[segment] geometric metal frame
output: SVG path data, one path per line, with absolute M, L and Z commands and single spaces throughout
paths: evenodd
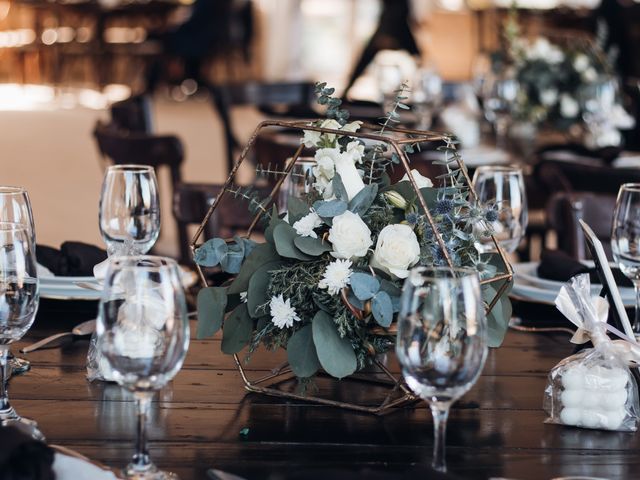
M 448 135 L 435 132 L 408 129 L 397 127 L 386 127 L 385 135 L 373 131 L 380 126 L 364 123 L 357 132 L 346 132 L 334 129 L 318 127 L 309 124 L 314 120 L 288 121 L 267 120 L 260 123 L 241 152 L 220 193 L 211 205 L 190 243 L 192 254 L 199 245 L 200 238 L 217 207 L 228 191 L 240 166 L 246 159 L 262 130 L 275 127 L 288 130 L 311 131 L 371 140 L 389 145 L 397 155 L 417 196 L 418 202 L 428 221 L 448 266 L 454 268 L 443 239 L 419 190 L 411 172 L 410 161 L 402 146 L 406 144 L 412 144 L 438 141 L 447 142 L 452 138 Z M 328 399 L 311 395 L 302 395 L 281 390 L 276 386 L 294 377 L 293 373 L 286 363 L 261 378 L 250 380 L 237 354 L 233 354 L 234 360 L 247 391 L 278 397 L 311 402 L 380 415 L 392 412 L 398 407 L 418 400 L 405 384 L 402 378 L 397 378 L 376 358 L 373 362 L 383 379 L 355 374 L 342 380 L 384 384 L 388 386 L 389 392 L 379 406 L 368 406 Z M 496 238 L 492 235 L 492 240 L 499 256 L 505 272 L 479 282 L 484 284 L 504 281 L 492 300 L 486 304 L 487 314 L 493 308 L 513 277 L 513 270 Z M 268 196 L 263 210 L 258 212 L 251 223 L 246 236 L 250 236 L 263 214 L 275 200 L 282 184 L 301 156 L 304 146 L 301 144 Z M 472 199 L 477 201 L 477 196 L 463 160 L 458 155 L 456 161 L 467 183 Z M 195 263 L 203 287 L 207 286 L 206 278 L 200 265 Z

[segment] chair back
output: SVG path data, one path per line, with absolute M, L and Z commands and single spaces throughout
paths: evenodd
M 136 95 L 124 100 L 112 104 L 110 109 L 111 115 L 111 122 L 119 129 L 132 132 L 147 133 L 152 133 L 153 127 L 151 103 L 151 99 L 146 95 Z

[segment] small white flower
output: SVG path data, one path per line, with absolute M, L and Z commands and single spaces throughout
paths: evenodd
M 334 119 L 328 119 L 324 121 L 323 121 L 321 125 L 321 128 L 331 129 L 336 130 L 340 130 L 341 126 L 339 122 L 338 122 Z M 335 134 L 328 133 L 324 133 L 324 134 L 328 139 L 331 143 L 335 140 L 336 136 Z
M 290 299 L 284 300 L 283 296 L 282 294 L 272 297 L 270 301 L 270 315 L 271 315 L 273 324 L 280 329 L 287 327 L 292 327 L 294 322 L 300 321 L 300 319 L 296 312 L 294 307 L 291 306 Z
M 412 169 L 411 172 L 413 178 L 419 188 L 428 188 L 433 186 L 432 181 L 427 177 L 421 175 L 419 171 L 415 169 Z M 400 181 L 409 181 L 408 174 L 405 174 Z
M 306 130 L 303 131 L 304 135 L 301 141 L 307 148 L 311 148 L 316 147 L 321 137 L 321 132 Z
M 406 278 L 409 274 L 409 268 L 413 266 L 419 261 L 420 255 L 420 246 L 416 236 L 412 228 L 407 225 L 401 224 L 393 224 L 383 228 L 378 237 L 375 250 L 370 263 L 371 266 L 378 268 L 398 278 Z
M 352 262 L 348 260 L 337 259 L 328 265 L 318 285 L 319 289 L 327 289 L 329 294 L 336 295 L 345 287 L 350 284 L 350 279 L 352 272 L 351 268 Z
M 598 74 L 594 67 L 589 67 L 589 68 L 585 70 L 582 74 L 582 78 L 587 82 L 595 82 L 598 78 Z
M 335 175 L 335 167 L 336 159 L 341 155 L 338 148 L 323 148 L 316 151 L 314 159 L 316 163 L 312 170 L 315 181 L 314 186 L 315 189 L 326 198 L 330 197 L 332 194 L 330 191 L 331 181 Z
M 335 258 L 350 259 L 354 257 L 362 257 L 366 256 L 369 248 L 373 243 L 370 230 L 358 214 L 348 211 L 333 218 L 332 226 L 329 232 L 328 240 L 332 243 L 333 249 L 331 255 Z
M 342 127 L 342 130 L 348 132 L 355 132 L 361 128 L 362 122 L 360 121 L 354 121 L 347 124 Z
M 317 238 L 317 235 L 314 231 L 314 229 L 320 227 L 323 223 L 321 219 L 315 211 L 311 211 L 311 212 L 297 221 L 293 225 L 294 230 L 295 228 L 297 234 L 303 237 L 308 237 Z
M 362 163 L 362 158 L 364 154 L 364 145 L 357 141 L 352 141 L 347 144 L 346 149 L 346 153 L 351 156 L 354 163 Z
M 562 94 L 560 101 L 560 111 L 561 115 L 565 118 L 575 118 L 578 114 L 580 110 L 579 104 L 574 98 L 567 94 Z
M 555 105 L 558 99 L 558 91 L 553 88 L 543 90 L 540 94 L 541 103 L 545 106 L 549 107 Z
M 247 303 L 248 300 L 247 299 L 248 292 L 246 291 L 242 292 L 240 292 L 240 299 L 242 303 Z
M 590 62 L 588 57 L 585 54 L 581 53 L 577 55 L 576 54 L 575 60 L 574 58 L 573 65 L 574 69 L 578 72 L 583 72 L 590 66 Z

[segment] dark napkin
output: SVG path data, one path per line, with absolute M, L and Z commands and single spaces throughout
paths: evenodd
M 55 480 L 55 475 L 52 469 L 54 458 L 54 451 L 44 443 L 35 440 L 13 427 L 0 427 L 0 470 L 0 478 L 4 480 Z
M 609 164 L 619 157 L 620 153 L 622 152 L 622 148 L 613 146 L 600 148 L 595 150 L 592 150 L 581 144 L 573 143 L 563 143 L 559 144 L 553 144 L 545 146 L 539 149 L 537 153 L 542 156 L 552 158 L 552 153 L 555 151 L 568 151 L 580 156 L 590 157 L 601 160 Z
M 558 250 L 544 250 L 541 255 L 541 260 L 537 270 L 539 278 L 564 282 L 568 281 L 574 276 L 583 273 L 589 273 L 591 283 L 601 283 L 595 267 L 589 267 L 576 260 L 565 252 Z M 613 277 L 616 283 L 619 287 L 633 287 L 633 283 L 617 268 L 612 268 Z
M 36 245 L 36 255 L 38 263 L 44 266 L 57 276 L 93 276 L 93 267 L 97 264 L 107 259 L 107 252 L 93 245 L 80 242 L 67 241 L 62 244 L 60 250 L 44 245 Z
M 421 478 L 433 480 L 461 480 L 462 477 L 447 473 L 438 472 L 426 466 L 420 466 L 412 469 L 406 472 L 383 472 L 366 469 L 356 471 L 341 469 L 335 469 L 302 471 L 280 476 L 273 475 L 270 480 L 324 480 L 328 479 L 337 480 L 347 479 L 354 480 L 411 480 Z

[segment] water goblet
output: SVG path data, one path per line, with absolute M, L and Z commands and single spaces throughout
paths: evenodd
M 0 222 L 4 222 L 15 223 L 23 225 L 31 237 L 32 245 L 36 246 L 35 229 L 30 200 L 26 188 L 4 185 L 0 187 Z M 23 358 L 16 357 L 9 351 L 9 356 L 10 370 L 12 375 L 24 373 L 30 369 L 30 362 Z
M 487 79 L 484 87 L 483 98 L 483 106 L 486 119 L 493 124 L 496 135 L 496 144 L 499 149 L 503 150 L 507 150 L 507 138 L 509 127 L 512 121 L 512 116 L 515 110 L 516 101 L 519 91 L 519 84 L 517 80 L 514 76 L 507 74 L 495 75 Z
M 479 206 L 483 209 L 484 221 L 478 227 L 483 228 L 488 225 L 502 248 L 509 253 L 515 252 L 526 231 L 528 220 L 527 202 L 522 169 L 515 166 L 481 166 L 476 169 L 472 182 L 478 197 Z M 476 247 L 480 253 L 496 252 L 496 248 L 489 236 L 480 236 L 480 240 L 476 242 Z
M 427 68 L 421 68 L 416 71 L 414 84 L 412 94 L 412 101 L 413 109 L 416 114 L 417 120 L 416 128 L 419 130 L 427 130 L 431 127 L 435 111 L 442 104 L 443 92 L 442 78 L 440 77 L 435 69 L 426 67 Z
M 402 291 L 396 345 L 396 352 L 405 381 L 414 393 L 430 405 L 434 422 L 433 469 L 446 472 L 445 449 L 446 427 L 450 406 L 475 384 L 483 368 L 488 352 L 485 312 L 480 290 L 480 282 L 477 272 L 470 269 L 452 269 L 445 267 L 428 268 L 419 267 L 412 270 L 406 280 Z
M 149 166 L 135 165 L 117 165 L 108 167 L 103 182 L 99 208 L 99 224 L 102 237 L 107 247 L 107 251 L 110 256 L 115 254 L 124 255 L 138 255 L 147 253 L 155 243 L 158 237 L 160 229 L 160 212 L 157 179 L 153 168 Z
M 618 265 L 620 269 L 633 283 L 636 296 L 635 319 L 633 323 L 633 330 L 636 336 L 640 336 L 640 183 L 627 183 L 620 187 L 613 216 L 611 245 L 614 260 Z
M 180 279 L 179 268 L 175 261 L 163 257 L 145 256 L 117 256 L 111 258 L 105 279 L 103 293 L 99 304 L 97 320 L 97 346 L 118 384 L 132 392 L 136 400 L 137 410 L 137 432 L 136 451 L 125 471 L 126 478 L 140 480 L 157 480 L 176 479 L 177 475 L 159 470 L 151 460 L 147 449 L 146 422 L 153 393 L 166 385 L 180 370 L 187 352 L 189 341 L 189 328 L 184 291 Z
M 0 227 L 0 422 L 3 426 L 14 425 L 29 432 L 36 440 L 44 438 L 33 421 L 21 417 L 10 404 L 7 389 L 9 373 L 9 345 L 21 339 L 32 325 L 37 311 L 39 300 L 39 291 L 35 252 L 31 232 L 21 224 L 1 222 Z

